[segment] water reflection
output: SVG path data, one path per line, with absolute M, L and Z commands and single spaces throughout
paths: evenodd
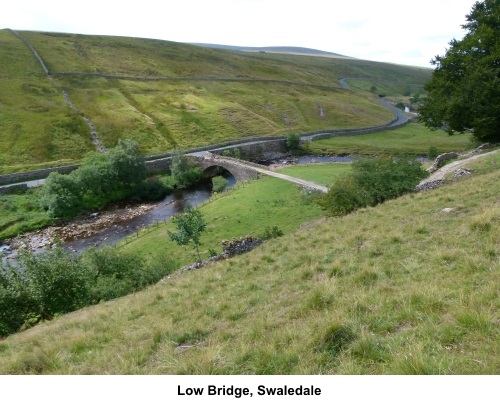
M 138 232 L 140 229 L 155 223 L 165 221 L 169 218 L 183 212 L 188 206 L 194 207 L 208 200 L 212 194 L 210 181 L 198 185 L 195 189 L 184 190 L 178 189 L 157 204 L 154 208 L 135 218 L 114 224 L 97 232 L 90 236 L 83 238 L 76 239 L 65 244 L 66 247 L 74 251 L 80 252 L 89 247 L 96 246 L 112 245 L 127 236 Z M 229 182 L 226 188 L 232 187 L 236 182 L 233 176 L 227 176 Z

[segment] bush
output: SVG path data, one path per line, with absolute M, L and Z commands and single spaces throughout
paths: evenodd
M 216 176 L 212 178 L 212 191 L 217 192 L 222 192 L 229 182 L 227 179 L 222 176 Z
M 433 146 L 431 146 L 428 151 L 427 157 L 430 159 L 436 159 L 439 154 L 437 148 Z
M 387 199 L 391 199 L 413 190 L 420 181 L 427 176 L 427 172 L 422 169 L 421 165 L 416 159 L 410 158 L 398 158 L 394 159 L 388 156 L 388 158 L 359 160 L 353 163 L 353 175 L 356 182 L 365 192 L 367 192 L 371 201 L 369 205 L 373 205 L 384 202 Z
M 91 292 L 92 301 L 95 303 L 100 301 L 113 299 L 139 290 L 150 284 L 158 281 L 165 276 L 172 272 L 174 268 L 170 260 L 163 258 L 163 260 L 154 259 L 152 262 L 145 264 L 138 256 L 131 254 L 124 254 L 112 247 L 105 247 L 101 249 L 88 249 L 82 257 L 83 261 L 91 273 L 95 274 L 95 281 L 92 285 Z
M 296 134 L 288 134 L 286 138 L 286 145 L 289 151 L 295 151 L 299 149 L 301 138 L 300 140 L 300 135 Z
M 81 188 L 76 180 L 74 176 L 66 175 L 62 175 L 56 172 L 52 172 L 47 178 L 40 194 L 40 205 L 47 211 L 48 215 L 54 218 L 69 218 L 74 216 L 83 209 L 82 192 Z
M 79 257 L 62 248 L 58 247 L 52 251 L 48 251 L 38 254 L 25 252 L 21 254 L 19 264 L 23 271 L 29 295 L 36 305 L 35 313 L 42 319 L 50 319 L 55 315 L 69 312 L 80 308 L 90 303 L 90 285 L 95 277 L 89 269 L 84 266 Z
M 187 188 L 192 185 L 196 183 L 201 179 L 202 173 L 201 168 L 195 166 L 188 156 L 185 155 L 178 149 L 174 151 L 170 168 L 171 173 L 177 187 L 182 188 Z
M 146 178 L 146 167 L 144 161 L 139 155 L 138 145 L 132 141 L 120 140 L 117 146 L 106 154 L 92 153 L 87 155 L 82 165 L 76 170 L 67 175 L 52 173 L 47 179 L 41 195 L 40 202 L 41 206 L 46 209 L 51 217 L 68 218 L 72 217 L 84 210 L 92 210 L 103 206 L 111 202 L 119 201 L 132 195 L 137 189 L 141 187 Z
M 382 159 L 365 159 L 353 163 L 353 173 L 339 179 L 331 188 L 322 200 L 321 204 L 331 215 L 338 216 L 347 214 L 358 208 L 381 203 L 388 199 L 395 198 L 403 194 L 414 190 L 416 186 L 427 174 L 418 161 L 410 158 L 384 158 Z
M 18 331 L 20 327 L 24 325 L 29 320 L 34 317 L 35 309 L 36 305 L 30 295 L 25 282 L 20 274 L 12 268 L 2 268 L 0 271 L 0 336 L 5 336 Z
M 77 256 L 60 247 L 53 250 L 38 254 L 23 252 L 19 261 L 19 269 L 3 265 L 0 272 L 0 337 L 16 332 L 24 325 L 28 326 L 42 320 L 78 309 L 90 304 L 119 297 L 139 290 L 150 284 L 157 282 L 175 270 L 176 266 L 168 257 L 156 257 L 145 263 L 133 254 L 123 254 L 110 246 L 99 250 L 94 249 L 86 251 L 82 256 Z
M 283 236 L 283 231 L 276 226 L 271 227 L 267 226 L 260 238 L 264 240 L 267 240 Z
M 152 201 L 161 199 L 172 191 L 174 187 L 170 176 L 164 177 L 152 176 L 137 186 L 132 197 L 135 201 Z
M 320 202 L 320 205 L 333 216 L 340 216 L 345 215 L 361 207 L 364 207 L 371 204 L 371 200 L 367 192 L 361 188 L 352 175 L 347 175 L 338 179 L 329 190 Z

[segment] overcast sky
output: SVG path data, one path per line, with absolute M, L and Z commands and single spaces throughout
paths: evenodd
M 363 59 L 429 67 L 431 58 L 444 54 L 451 38 L 461 39 L 464 33 L 461 27 L 475 0 L 467 0 L 220 0 L 154 0 L 128 1 L 88 0 L 77 2 L 54 0 L 15 0 L 4 2 L 0 10 L 0 27 L 22 30 L 45 31 L 152 38 L 181 42 L 195 42 L 247 46 L 300 46 L 332 52 Z

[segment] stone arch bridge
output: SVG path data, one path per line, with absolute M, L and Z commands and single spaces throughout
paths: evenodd
M 328 192 L 328 188 L 312 182 L 275 172 L 265 166 L 229 157 L 224 157 L 207 152 L 201 155 L 192 155 L 197 161 L 199 165 L 204 171 L 204 176 L 210 177 L 216 174 L 221 167 L 227 170 L 235 177 L 236 181 L 243 181 L 257 179 L 261 175 L 266 175 L 278 178 L 295 183 L 301 186 L 323 192 Z
M 211 177 L 217 174 L 220 167 L 231 173 L 238 182 L 257 179 L 259 177 L 259 173 L 254 165 L 247 162 L 243 162 L 236 159 L 232 159 L 228 157 L 223 157 L 206 151 L 203 155 L 197 155 L 193 156 L 196 160 L 198 164 L 203 170 L 203 177 Z M 266 168 L 263 165 L 262 168 Z

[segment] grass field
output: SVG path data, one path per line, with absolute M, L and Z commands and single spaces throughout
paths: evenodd
M 498 165 L 486 161 L 481 172 L 435 190 L 407 196 L 339 218 L 333 218 L 301 228 L 290 226 L 291 233 L 269 241 L 250 253 L 174 277 L 139 293 L 70 314 L 9 337 L 0 342 L 0 372 L 10 374 L 453 374 L 497 374 L 500 367 L 499 326 L 500 300 L 498 288 L 500 281 L 499 243 L 500 227 Z M 263 206 L 286 205 L 272 194 Z M 234 210 L 227 209 L 242 220 L 251 206 Z M 202 208 L 208 218 L 210 206 L 236 196 L 231 194 Z M 129 244 L 126 248 L 148 253 L 144 246 Z
M 93 122 L 103 146 L 114 147 L 120 137 L 139 141 L 144 154 L 164 152 L 177 146 L 185 149 L 249 136 L 280 135 L 292 132 L 308 132 L 319 129 L 350 128 L 384 124 L 392 119 L 392 114 L 378 104 L 374 95 L 361 89 L 341 90 L 338 77 L 360 78 L 365 81 L 392 82 L 394 97 L 411 83 L 421 85 L 430 78 L 431 70 L 366 61 L 334 59 L 306 56 L 234 52 L 205 48 L 165 41 L 132 38 L 29 32 L 20 33 L 31 42 L 51 72 L 50 80 L 24 42 L 7 30 L 0 30 L 0 132 L 0 174 L 74 163 L 81 160 L 85 153 L 95 149 L 82 114 Z M 80 113 L 73 111 L 64 102 L 62 90 L 67 92 Z M 235 79 L 231 82 L 197 80 L 201 78 Z M 79 73 L 75 76 L 61 75 L 69 72 Z
M 0 195 L 0 240 L 11 238 L 21 233 L 32 230 L 41 228 L 49 225 L 53 223 L 45 211 L 38 205 L 38 190 L 28 190 L 27 192 L 7 194 L 8 195 Z
M 329 186 L 339 177 L 350 172 L 351 170 L 351 165 L 344 163 L 321 163 L 323 164 L 300 165 L 294 165 L 278 170 L 279 172 L 306 180 L 309 180 L 325 186 Z
M 461 152 L 471 148 L 473 146 L 470 135 L 466 134 L 449 136 L 446 132 L 440 130 L 432 131 L 427 128 L 422 124 L 415 123 L 411 123 L 403 127 L 386 131 L 381 131 L 376 133 L 349 137 L 344 136 L 325 139 L 312 142 L 307 145 L 308 149 L 311 153 L 330 154 L 359 154 L 363 155 L 394 154 L 427 155 L 431 147 L 434 147 L 438 154 L 452 151 Z
M 258 236 L 262 235 L 267 227 L 276 226 L 285 233 L 289 233 L 299 227 L 302 223 L 317 219 L 323 216 L 322 210 L 306 195 L 302 196 L 301 189 L 292 183 L 274 178 L 267 177 L 256 181 L 248 182 L 227 193 L 223 193 L 214 197 L 212 201 L 204 204 L 201 209 L 208 226 L 201 239 L 202 243 L 201 249 L 203 258 L 208 258 L 208 250 L 212 249 L 220 254 L 221 250 L 220 241 L 247 235 Z M 138 238 L 130 237 L 130 241 L 120 249 L 146 257 L 160 253 L 168 252 L 168 256 L 182 265 L 190 264 L 196 260 L 193 249 L 188 247 L 179 247 L 168 238 L 167 230 L 174 231 L 173 224 L 169 223 L 165 226 L 161 226 Z

